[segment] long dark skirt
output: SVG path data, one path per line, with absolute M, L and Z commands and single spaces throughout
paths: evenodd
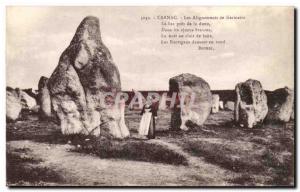
M 155 119 L 152 115 L 149 127 L 148 136 L 147 134 L 148 139 L 154 139 L 155 137 Z

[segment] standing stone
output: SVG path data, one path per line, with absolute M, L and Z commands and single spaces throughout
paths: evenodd
M 19 94 L 16 90 L 9 87 L 7 87 L 6 92 L 6 117 L 8 121 L 12 121 L 17 120 L 22 109 L 22 106 Z
M 210 114 L 212 105 L 212 96 L 209 85 L 206 81 L 201 78 L 191 74 L 185 73 L 187 74 L 182 74 L 174 77 L 169 80 L 169 91 L 173 93 L 173 92 L 177 92 L 177 93 L 182 96 L 179 104 L 177 100 L 178 106 L 173 108 L 171 119 L 171 129 L 176 130 L 182 129 L 183 130 L 187 130 L 189 126 L 194 124 L 198 125 L 202 125 Z
M 231 101 L 227 101 L 225 104 L 225 109 L 230 111 L 234 111 L 235 107 L 235 102 Z
M 38 101 L 39 107 L 40 105 L 39 112 L 40 118 L 44 119 L 47 118 L 51 117 L 51 102 L 49 90 L 47 85 L 48 83 L 48 78 L 43 76 L 42 76 L 39 81 L 38 86 Z
M 22 108 L 25 109 L 32 110 L 36 105 L 37 104 L 35 98 L 32 97 L 25 92 L 24 91 L 20 91 L 19 95 L 21 100 Z
M 22 89 L 22 91 L 26 93 L 31 97 L 35 99 L 37 103 L 37 96 L 38 96 L 32 88 L 27 88 L 29 89 Z
M 261 123 L 265 118 L 268 112 L 267 99 L 267 97 L 264 91 L 260 82 L 256 80 L 255 80 L 250 79 L 245 82 L 237 84 L 235 90 L 236 90 L 237 98 L 235 105 L 235 121 L 240 125 L 243 127 L 252 128 L 259 123 Z
M 219 112 L 219 100 L 220 98 L 218 94 L 213 94 L 212 97 L 212 113 L 216 113 Z
M 220 110 L 224 110 L 224 106 L 223 101 L 219 101 L 219 108 Z
M 167 93 L 163 93 L 160 98 L 159 103 L 159 110 L 165 110 L 166 109 L 166 105 L 167 97 L 168 97 Z
M 125 137 L 121 134 L 120 127 L 121 115 L 120 109 L 115 107 L 116 103 L 111 102 L 115 99 L 115 95 L 121 91 L 121 85 L 119 72 L 108 49 L 103 43 L 101 38 L 99 20 L 95 17 L 90 16 L 83 19 L 78 28 L 68 48 L 62 53 L 57 67 L 49 79 L 48 83 L 53 109 L 60 121 L 63 134 L 73 134 L 78 133 L 85 134 L 100 135 L 100 128 L 114 137 L 120 138 Z M 108 93 L 110 97 L 105 97 Z M 108 99 L 106 101 L 104 97 Z
M 268 120 L 288 122 L 293 115 L 294 97 L 294 91 L 292 90 L 287 87 L 283 88 L 281 88 L 274 91 L 269 94 L 268 99 L 268 103 L 269 111 L 267 117 Z

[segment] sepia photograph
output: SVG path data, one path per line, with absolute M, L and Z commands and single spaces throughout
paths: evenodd
M 286 187 L 295 187 L 296 164 L 295 137 L 295 48 L 295 7 L 287 6 L 115 6 L 6 6 L 6 186 L 11 187 L 71 187 L 75 186 L 94 187 Z

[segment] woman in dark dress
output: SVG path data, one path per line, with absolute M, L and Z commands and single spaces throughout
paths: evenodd
M 139 131 L 139 135 L 146 136 L 147 136 L 148 139 L 154 139 L 155 137 L 155 130 L 157 115 L 157 106 L 152 102 L 152 98 L 148 98 L 146 103 L 143 108 L 141 112 L 142 118 L 140 124 Z

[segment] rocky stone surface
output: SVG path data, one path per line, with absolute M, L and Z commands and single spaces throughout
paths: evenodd
M 38 86 L 38 103 L 40 107 L 39 108 L 39 114 L 40 118 L 44 119 L 47 118 L 51 117 L 51 100 L 49 90 L 47 85 L 48 83 L 48 78 L 43 76 L 42 76 L 39 81 Z
M 165 110 L 167 106 L 166 105 L 167 97 L 168 97 L 167 93 L 165 93 L 161 95 L 159 102 L 159 110 Z
M 28 94 L 28 95 L 36 100 L 37 103 L 37 98 L 38 94 L 36 94 L 36 90 L 31 89 L 33 88 L 28 88 L 26 89 L 22 89 L 22 91 L 23 91 Z
M 20 89 L 19 91 L 11 88 L 7 88 L 6 91 L 6 117 L 8 121 L 12 121 L 17 120 L 22 109 L 22 106 L 20 96 Z
M 220 103 L 219 102 L 220 98 L 218 94 L 213 94 L 212 97 L 212 113 L 216 113 L 219 112 L 219 107 Z
M 237 84 L 235 90 L 236 90 L 237 98 L 235 105 L 235 109 L 234 112 L 235 116 L 235 120 L 239 125 L 243 127 L 252 128 L 263 121 L 265 118 L 268 112 L 267 99 L 267 97 L 264 91 L 260 82 L 256 80 L 250 79 L 245 82 Z
M 22 108 L 25 109 L 32 110 L 37 104 L 35 98 L 32 97 L 25 92 L 24 91 L 20 91 L 19 96 L 21 100 Z
M 268 120 L 278 121 L 287 122 L 292 118 L 295 118 L 293 117 L 294 109 L 294 91 L 291 89 L 287 87 L 283 88 L 282 88 L 272 91 L 268 97 L 268 103 L 269 111 L 267 117 Z
M 36 99 L 31 96 L 24 91 L 18 88 L 14 89 L 10 87 L 7 87 L 6 90 L 6 114 L 7 120 L 9 120 L 13 121 L 18 119 L 21 115 L 22 109 L 24 113 L 25 111 L 30 112 L 34 111 L 37 106 Z
M 120 114 L 120 110 L 116 108 L 116 104 L 111 102 L 117 93 L 121 91 L 121 85 L 119 72 L 108 49 L 103 43 L 101 38 L 99 20 L 95 17 L 90 16 L 83 19 L 78 28 L 68 48 L 62 54 L 57 67 L 49 79 L 48 86 L 50 93 L 53 110 L 59 119 L 63 134 L 75 134 L 73 133 L 89 134 L 99 136 L 103 130 L 114 137 L 122 138 L 119 123 L 121 119 Z M 104 95 L 110 93 L 109 101 L 104 100 Z
M 174 107 L 172 111 L 171 120 L 171 129 L 178 130 L 180 129 L 187 130 L 189 126 L 194 124 L 198 125 L 202 125 L 210 114 L 212 105 L 212 96 L 209 85 L 206 81 L 201 78 L 191 74 L 187 73 L 173 77 L 169 81 L 169 92 L 176 92 L 182 96 L 181 99 L 177 100 L 178 107 Z M 180 103 L 183 104 L 185 105 L 180 105 Z
M 231 101 L 227 101 L 224 106 L 225 109 L 227 110 L 234 111 L 235 106 L 235 102 Z

